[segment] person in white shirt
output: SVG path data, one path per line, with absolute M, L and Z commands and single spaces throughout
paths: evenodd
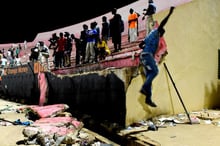
M 3 57 L 1 59 L 1 68 L 5 68 L 7 65 L 8 60 L 4 57 L 4 54 Z
M 49 68 L 49 48 L 45 45 L 43 41 L 39 41 L 38 48 L 40 52 L 39 55 L 39 60 L 40 62 L 44 67 L 45 65 L 48 70 Z

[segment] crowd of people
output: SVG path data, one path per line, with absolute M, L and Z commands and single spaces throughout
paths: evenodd
M 52 58 L 54 66 L 56 69 L 73 66 L 78 66 L 83 64 L 92 63 L 96 63 L 100 61 L 105 60 L 106 56 L 110 55 L 113 53 L 118 52 L 122 50 L 121 44 L 122 40 L 122 34 L 124 31 L 124 21 L 127 20 L 122 20 L 122 16 L 118 13 L 116 8 L 113 8 L 111 12 L 113 16 L 109 19 L 105 16 L 102 17 L 101 29 L 95 20 L 89 24 L 83 24 L 80 32 L 78 37 L 72 33 L 68 32 L 59 32 L 59 34 L 55 33 L 52 34 L 51 38 L 49 38 L 49 45 L 47 46 L 44 41 L 40 41 L 31 49 L 31 53 L 29 57 L 29 61 L 39 61 L 43 64 L 44 63 L 49 70 L 50 67 L 49 62 L 49 58 Z M 135 9 L 130 8 L 128 12 L 127 22 L 128 24 L 128 43 L 136 42 L 138 39 L 138 17 L 141 15 L 133 10 Z M 11 56 L 5 55 L 1 59 L 5 58 L 8 60 L 6 64 L 10 64 L 12 66 L 19 63 L 19 55 L 13 55 Z M 72 54 L 75 54 L 74 59 L 75 57 L 75 64 L 72 64 L 71 60 Z M 113 45 L 113 49 L 110 49 L 108 43 L 109 40 L 111 40 Z M 73 47 L 75 52 L 76 53 L 72 53 Z M 149 14 L 142 13 L 144 14 L 144 16 Z M 54 52 L 50 54 L 51 50 Z
M 4 47 L 1 51 L 0 49 L 0 58 L 1 68 L 9 67 L 13 67 L 16 66 L 21 65 L 20 57 L 19 54 L 22 48 L 20 44 L 16 45 L 18 46 L 14 46 L 12 45 L 9 49 L 5 50 Z
M 113 16 L 108 20 L 106 16 L 103 16 L 102 19 L 101 30 L 96 21 L 91 22 L 90 25 L 84 24 L 82 25 L 82 29 L 78 38 L 72 33 L 66 32 L 60 32 L 59 35 L 53 33 L 51 37 L 48 41 L 51 43 L 47 47 L 44 42 L 40 41 L 31 49 L 31 53 L 29 57 L 29 61 L 38 61 L 42 64 L 44 64 L 47 69 L 50 69 L 49 62 L 49 57 L 52 55 L 53 59 L 54 67 L 58 69 L 72 66 L 71 61 L 71 56 L 73 48 L 73 45 L 75 45 L 75 66 L 91 63 L 96 63 L 100 61 L 105 60 L 106 56 L 110 55 L 111 53 L 119 52 L 122 48 L 121 44 L 122 38 L 122 34 L 124 30 L 124 21 L 121 16 L 121 15 L 117 13 L 117 9 L 113 8 L 111 12 Z M 143 49 L 140 55 L 140 63 L 143 67 L 145 72 L 146 79 L 139 92 L 146 96 L 145 103 L 153 107 L 158 107 L 152 100 L 152 82 L 159 72 L 155 55 L 159 47 L 160 38 L 162 37 L 165 32 L 164 27 L 172 13 L 173 13 L 174 7 L 171 7 L 168 15 L 164 18 L 160 24 L 156 27 L 155 22 L 153 16 L 156 12 L 156 6 L 152 0 L 148 0 L 148 8 L 143 9 L 143 15 L 142 20 L 145 20 L 146 16 L 146 35 L 139 45 L 140 48 Z M 12 47 L 8 49 L 6 54 L 5 49 L 0 50 L 1 68 L 7 66 L 11 67 L 21 65 L 19 57 L 19 54 L 21 50 L 21 46 L 20 44 L 16 47 Z M 140 15 L 139 13 L 135 12 L 133 8 L 129 8 L 129 13 L 127 18 L 128 28 L 128 42 L 131 43 L 138 41 L 138 18 Z M 111 38 L 113 46 L 113 52 L 111 50 L 108 46 L 108 42 Z M 53 50 L 54 53 L 50 54 L 50 50 Z
M 122 20 L 121 15 L 117 13 L 117 9 L 113 8 L 112 13 L 113 17 L 108 21 L 107 17 L 105 16 L 102 17 L 102 20 L 101 29 L 98 25 L 96 21 L 91 22 L 88 26 L 88 24 L 83 24 L 82 26 L 82 30 L 80 31 L 80 35 L 78 38 L 72 33 L 71 35 L 69 32 L 65 32 L 64 38 L 62 33 L 61 31 L 58 37 L 55 32 L 49 40 L 50 42 L 49 49 L 53 49 L 54 51 L 53 55 L 54 57 L 54 62 L 55 68 L 59 68 L 71 66 L 70 57 L 72 51 L 73 43 L 75 46 L 75 66 L 78 66 L 83 64 L 92 63 L 96 63 L 102 60 L 105 60 L 106 56 L 110 55 L 112 53 L 108 45 L 109 38 L 111 37 L 112 41 L 114 45 L 114 52 L 117 52 L 121 50 L 121 33 L 123 32 L 121 28 L 125 24 L 121 24 Z

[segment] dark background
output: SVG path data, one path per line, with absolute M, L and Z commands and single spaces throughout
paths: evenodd
M 113 7 L 119 8 L 134 2 L 137 0 L 104 0 L 100 1 L 94 0 L 85 0 L 75 1 L 69 0 L 55 1 L 46 1 L 48 0 L 41 1 L 31 0 L 26 2 L 20 1 L 7 1 L 1 4 L 0 13 L 1 24 L 0 27 L 0 44 L 9 43 L 17 43 L 27 41 L 31 41 L 35 38 L 37 33 L 42 32 L 51 31 L 60 28 L 76 24 L 83 21 L 102 15 L 102 14 L 110 12 Z

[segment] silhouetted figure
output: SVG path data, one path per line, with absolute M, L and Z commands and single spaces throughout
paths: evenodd
M 112 38 L 112 42 L 114 46 L 114 52 L 117 52 L 121 50 L 121 40 L 122 36 L 121 34 L 124 30 L 125 29 L 121 26 L 125 25 L 121 23 L 123 23 L 121 15 L 117 13 L 117 9 L 115 8 L 113 9 L 112 10 L 113 17 L 114 18 L 110 19 L 110 35 Z
M 75 57 L 76 61 L 75 59 L 75 64 L 77 67 L 80 63 L 80 59 L 82 54 L 81 55 L 82 49 L 82 43 L 80 39 L 75 37 L 75 35 L 73 34 L 71 34 L 71 37 L 74 42 L 75 46 L 76 53 L 75 54 L 76 56 Z
M 107 42 L 109 38 L 110 32 L 109 28 L 110 30 L 109 25 L 108 21 L 107 23 L 107 18 L 108 17 L 104 16 L 102 18 L 102 24 L 101 35 L 101 39 L 105 41 L 107 44 Z
M 81 59 L 83 63 L 85 59 L 85 54 L 87 42 L 88 34 L 87 36 L 88 26 L 89 25 L 83 24 L 83 29 L 80 33 L 81 47 L 81 53 L 82 59 Z

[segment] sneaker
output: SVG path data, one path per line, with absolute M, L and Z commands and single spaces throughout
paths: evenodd
M 157 107 L 157 106 L 154 102 L 147 100 L 146 99 L 145 103 L 152 107 Z

